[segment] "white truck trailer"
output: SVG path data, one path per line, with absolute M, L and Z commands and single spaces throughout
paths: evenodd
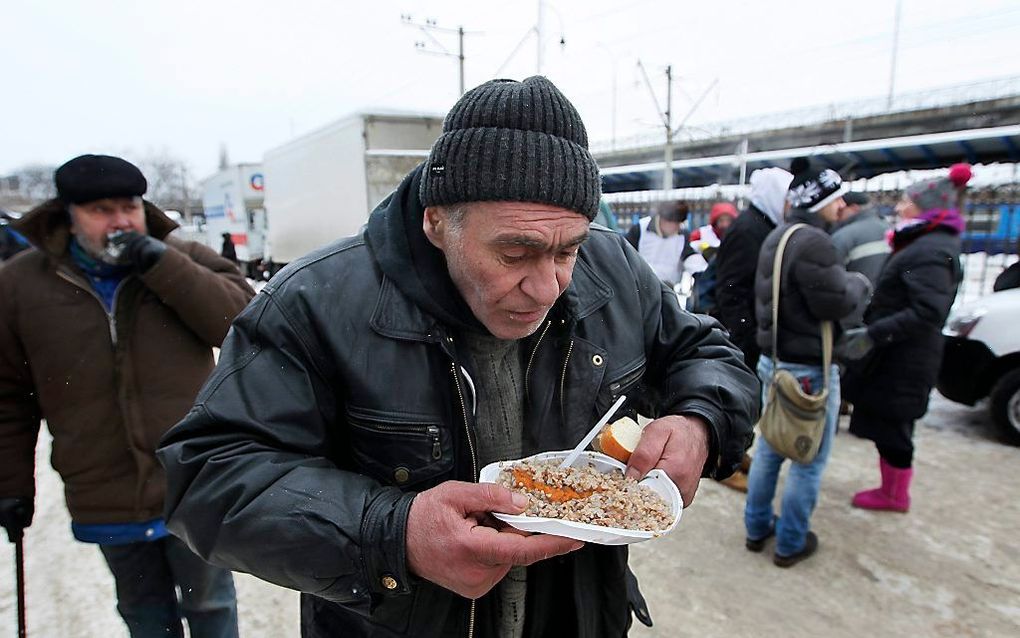
M 242 272 L 254 277 L 256 264 L 264 257 L 264 239 L 266 220 L 264 204 L 265 181 L 262 164 L 249 163 L 233 165 L 202 181 L 204 218 L 204 242 L 219 253 L 223 242 L 222 233 L 230 233 Z
M 275 267 L 290 262 L 313 250 L 339 238 L 357 233 L 373 208 L 393 190 L 404 176 L 427 157 L 430 148 L 442 131 L 442 117 L 437 115 L 372 112 L 352 115 L 266 152 L 263 159 L 266 184 L 267 237 L 265 254 Z

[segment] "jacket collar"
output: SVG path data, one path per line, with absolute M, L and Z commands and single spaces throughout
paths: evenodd
M 828 224 L 821 216 L 816 213 L 812 213 L 802 208 L 794 208 L 789 211 L 786 220 L 787 224 L 803 223 L 820 229 L 824 231 L 828 232 Z
M 439 342 L 448 335 L 449 329 L 423 310 L 408 297 L 401 292 L 390 278 L 384 275 L 370 323 L 372 329 L 380 335 L 400 340 L 428 342 Z M 588 317 L 609 302 L 614 294 L 612 289 L 598 274 L 585 258 L 583 245 L 581 255 L 576 262 L 571 283 L 550 312 L 550 316 L 558 316 L 572 323 Z
M 62 200 L 55 198 L 45 202 L 32 210 L 10 226 L 23 235 L 37 248 L 50 256 L 59 258 L 67 255 L 70 238 L 70 222 L 67 206 Z M 146 200 L 144 204 L 146 223 L 149 235 L 162 240 L 179 225 L 164 214 L 158 207 Z

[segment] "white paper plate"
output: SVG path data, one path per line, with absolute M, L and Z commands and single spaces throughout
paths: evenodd
M 639 483 L 650 488 L 663 498 L 675 516 L 667 529 L 655 532 L 606 527 L 542 517 L 492 513 L 495 517 L 522 531 L 555 535 L 603 545 L 621 545 L 641 542 L 668 534 L 676 527 L 682 514 L 683 504 L 679 490 L 665 472 L 655 468 Z M 562 460 L 570 450 L 541 453 L 515 461 L 503 461 L 490 464 L 481 469 L 479 482 L 496 483 L 502 469 L 524 461 Z M 604 473 L 614 469 L 625 471 L 626 465 L 602 453 L 584 451 L 573 466 L 580 467 L 586 460 L 597 470 Z

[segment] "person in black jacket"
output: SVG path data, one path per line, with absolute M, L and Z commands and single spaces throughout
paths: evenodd
M 941 332 L 963 276 L 959 258 L 964 221 L 959 212 L 959 198 L 972 173 L 968 164 L 953 165 L 947 177 L 924 181 L 908 187 L 896 209 L 900 221 L 891 241 L 893 252 L 885 264 L 865 316 L 866 326 L 846 332 L 845 357 L 851 360 L 847 382 L 847 397 L 854 405 L 849 431 L 875 442 L 879 455 L 881 486 L 855 494 L 851 503 L 858 508 L 904 512 L 909 510 L 912 473 L 914 421 L 925 414 L 931 390 L 936 381 L 944 344 Z
M 169 482 L 168 526 L 205 558 L 302 592 L 302 636 L 624 636 L 641 601 L 624 548 L 587 544 L 552 535 L 521 535 L 497 522 L 490 512 L 521 513 L 528 499 L 499 486 L 475 484 L 485 464 L 573 447 L 621 394 L 629 398 L 624 413 L 654 416 L 630 461 L 628 475 L 640 478 L 654 466 L 664 469 L 690 504 L 701 476 L 726 476 L 739 462 L 758 412 L 758 384 L 714 319 L 688 314 L 621 235 L 589 224 L 599 207 L 600 183 L 583 124 L 570 102 L 544 77 L 521 81 L 495 80 L 469 91 L 454 105 L 430 154 L 372 214 L 365 229 L 290 264 L 273 279 L 233 325 L 215 370 L 190 414 L 162 441 L 161 454 Z
M 754 171 L 749 178 L 751 189 L 750 204 L 743 214 L 738 215 L 723 238 L 715 261 L 716 271 L 715 295 L 716 307 L 714 314 L 728 331 L 730 339 L 742 351 L 745 363 L 751 370 L 756 370 L 760 352 L 757 342 L 757 321 L 755 317 L 754 280 L 761 246 L 767 236 L 777 225 L 782 223 L 787 206 L 786 197 L 792 174 L 782 168 L 770 167 Z M 746 453 L 739 469 L 721 482 L 728 487 L 743 492 L 747 492 L 747 477 L 752 460 Z
M 758 323 L 757 342 L 762 351 L 757 370 L 762 385 L 764 402 L 776 367 L 788 370 L 799 379 L 806 392 L 817 393 L 826 385 L 820 322 L 838 320 L 851 313 L 870 291 L 867 279 L 858 273 L 846 273 L 826 229 L 836 221 L 847 188 L 835 171 L 815 167 L 805 160 L 793 162 L 794 177 L 788 196 L 791 207 L 786 223 L 773 230 L 764 242 L 759 259 L 755 284 L 756 315 Z M 770 536 L 776 535 L 774 562 L 778 567 L 789 567 L 813 554 L 818 546 L 818 538 L 810 529 L 810 518 L 816 503 L 822 477 L 834 437 L 840 402 L 839 368 L 833 364 L 828 371 L 828 392 L 825 429 L 818 453 L 809 464 L 792 463 L 784 488 L 781 517 L 775 517 L 772 503 L 780 470 L 785 458 L 775 451 L 763 437 L 759 437 L 749 477 L 745 516 L 747 535 L 746 548 L 759 553 Z M 778 325 L 773 325 L 772 315 L 774 263 L 781 237 L 796 224 L 803 225 L 792 232 L 783 256 L 778 305 Z M 773 351 L 773 331 L 776 331 L 778 353 Z
M 238 263 L 235 245 L 233 241 L 231 233 L 227 232 L 221 233 L 222 240 L 221 253 L 220 251 L 221 256 L 235 263 Z
M 730 339 L 743 351 L 745 362 L 752 370 L 756 369 L 760 351 L 757 345 L 757 324 L 754 308 L 754 279 L 762 243 L 771 231 L 783 222 L 788 188 L 793 176 L 782 168 L 773 167 L 754 171 L 750 177 L 751 192 L 749 208 L 738 216 L 723 239 L 716 258 L 717 278 L 716 284 L 717 316 L 730 335 Z

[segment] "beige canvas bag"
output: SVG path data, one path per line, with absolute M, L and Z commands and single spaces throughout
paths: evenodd
M 773 266 L 772 297 L 772 354 L 774 370 L 764 409 L 758 425 L 762 434 L 771 447 L 779 454 L 796 462 L 804 464 L 810 463 L 816 456 L 824 435 L 832 350 L 832 321 L 821 322 L 821 333 L 823 348 L 824 384 L 819 392 L 812 394 L 806 393 L 798 380 L 791 372 L 779 368 L 778 337 L 778 311 L 783 255 L 787 243 L 793 233 L 807 225 L 797 223 L 786 231 L 779 242 Z

